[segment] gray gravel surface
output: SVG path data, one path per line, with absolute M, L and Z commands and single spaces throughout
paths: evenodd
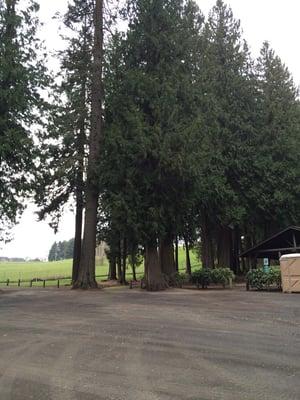
M 179 399 L 200 400 L 300 400 L 300 295 L 284 295 L 280 293 L 260 293 L 237 290 L 210 290 L 206 291 L 188 290 L 173 290 L 157 293 L 147 293 L 143 291 L 116 288 L 87 292 L 80 291 L 41 289 L 4 290 L 0 294 L 0 400 L 175 400 Z

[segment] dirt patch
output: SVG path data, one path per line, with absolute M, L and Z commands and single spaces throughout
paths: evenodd
M 175 289 L 157 293 L 115 287 L 96 291 L 72 291 L 67 288 L 3 290 L 0 306 L 1 315 L 0 322 L 0 400 L 38 400 L 44 398 L 55 400 L 112 400 L 251 400 L 255 399 L 274 400 L 295 400 L 299 398 L 300 384 L 300 307 L 299 296 L 290 296 L 279 293 L 258 293 L 241 290 L 183 290 Z

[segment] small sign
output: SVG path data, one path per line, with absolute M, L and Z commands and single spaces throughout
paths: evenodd
M 264 266 L 269 266 L 269 259 L 268 258 L 264 258 Z
M 265 273 L 269 272 L 270 268 L 269 267 L 269 260 L 268 258 L 264 258 L 264 269 L 263 267 Z

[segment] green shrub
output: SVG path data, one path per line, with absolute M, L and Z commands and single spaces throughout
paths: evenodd
M 211 270 L 211 279 L 213 283 L 217 284 L 221 284 L 225 286 L 227 284 L 234 280 L 235 276 L 233 272 L 233 271 L 228 268 L 217 268 Z
M 202 268 L 204 269 L 194 271 L 191 276 L 191 281 L 193 284 L 200 285 L 203 287 L 207 287 L 211 282 L 211 274 L 209 269 L 206 269 Z
M 168 281 L 169 286 L 174 287 L 181 287 L 184 285 L 182 284 L 188 283 L 189 280 L 189 276 L 186 274 L 178 272 L 173 275 L 169 277 L 165 277 Z
M 281 274 L 280 270 L 271 268 L 268 272 L 266 272 L 262 269 L 256 269 L 248 272 L 247 277 L 246 275 L 247 280 L 247 284 L 252 288 L 254 288 L 258 290 L 267 290 L 273 287 L 278 288 L 276 289 L 281 289 Z
M 200 285 L 203 287 L 207 287 L 208 286 L 212 283 L 217 284 L 221 284 L 224 286 L 230 283 L 230 281 L 234 280 L 235 277 L 233 272 L 228 268 L 217 268 L 213 269 L 203 269 L 192 272 L 191 281 L 193 284 Z

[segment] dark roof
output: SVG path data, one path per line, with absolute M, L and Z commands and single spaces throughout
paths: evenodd
M 262 258 L 279 259 L 279 255 L 294 253 L 300 251 L 300 227 L 295 226 L 291 226 L 283 230 L 259 243 L 253 247 L 247 250 L 240 255 L 242 257 L 251 257 Z

